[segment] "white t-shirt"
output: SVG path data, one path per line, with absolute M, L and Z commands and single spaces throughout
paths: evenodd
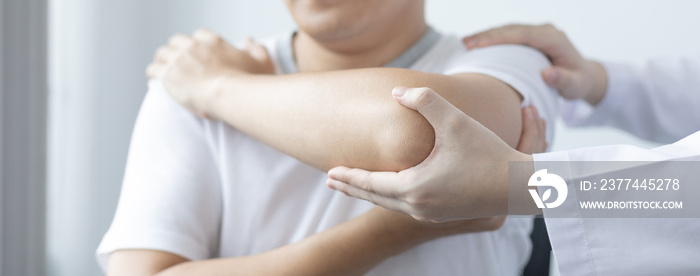
M 147 249 L 165 251 L 194 260 L 259 254 L 297 241 L 330 228 L 368 211 L 374 205 L 328 189 L 325 185 L 326 174 L 300 162 L 221 122 L 198 118 L 176 103 L 158 81 L 151 81 L 134 130 L 121 196 L 114 220 L 97 251 L 99 263 L 105 270 L 109 254 L 117 249 Z M 509 218 L 498 231 L 452 236 L 431 241 L 384 261 L 367 275 L 517 275 L 528 259 L 531 248 L 529 237 L 532 224 L 532 218 Z M 442 36 L 432 48 L 410 67 L 415 70 L 434 73 L 452 74 L 470 72 L 490 75 L 510 85 L 524 96 L 524 104 L 535 103 L 544 119 L 551 121 L 557 113 L 557 93 L 546 86 L 540 78 L 540 71 L 550 65 L 541 53 L 523 46 L 500 46 L 470 51 L 465 50 L 460 40 L 453 36 Z M 279 72 L 279 61 L 274 42 L 282 37 L 265 42 Z

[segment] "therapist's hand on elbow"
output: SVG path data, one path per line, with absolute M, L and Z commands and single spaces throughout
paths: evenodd
M 505 215 L 507 211 L 507 170 L 509 161 L 532 161 L 532 156 L 517 151 L 508 145 L 494 133 L 462 112 L 429 88 L 414 88 L 412 89 L 394 89 L 394 96 L 399 103 L 421 113 L 435 129 L 435 145 L 433 151 L 422 163 L 401 172 L 371 172 L 343 167 L 338 167 L 330 170 L 327 185 L 331 188 L 393 210 L 405 213 L 421 221 L 441 222 L 480 217 Z M 537 144 L 538 137 L 543 138 L 542 132 L 528 132 L 529 141 Z M 537 125 L 538 120 L 534 120 L 529 125 Z M 546 146 L 540 143 L 531 148 Z
M 466 47 L 470 49 L 500 44 L 520 44 L 529 46 L 539 50 L 549 57 L 553 66 L 543 71 L 542 76 L 546 83 L 559 90 L 562 96 L 568 99 L 577 99 L 581 98 L 593 105 L 597 104 L 603 97 L 607 88 L 607 78 L 605 70 L 600 63 L 590 60 L 584 59 L 564 33 L 550 24 L 540 25 L 541 26 L 521 25 L 508 25 L 463 38 Z
M 166 45 L 159 48 L 156 53 L 153 61 L 146 70 L 147 77 L 160 80 L 173 98 L 192 112 L 200 116 L 210 117 L 208 113 L 208 105 L 212 101 L 217 90 L 218 80 L 232 74 L 274 74 L 274 67 L 265 47 L 254 43 L 250 39 L 246 40 L 245 49 L 239 49 L 233 46 L 217 35 L 207 30 L 198 30 L 191 36 L 179 34 L 172 37 Z

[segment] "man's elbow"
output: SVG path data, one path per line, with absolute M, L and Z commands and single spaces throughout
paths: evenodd
M 383 130 L 378 139 L 378 144 L 380 159 L 384 161 L 386 167 L 385 171 L 400 171 L 417 165 L 425 160 L 429 155 L 433 149 L 435 142 L 435 133 L 433 128 L 424 117 L 417 112 L 398 105 L 396 109 L 391 111 L 392 122 Z

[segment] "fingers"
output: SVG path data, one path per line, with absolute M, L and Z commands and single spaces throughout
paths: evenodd
M 185 49 L 193 45 L 197 41 L 207 43 L 212 43 L 222 41 L 223 39 L 214 33 L 208 30 L 204 29 L 199 29 L 193 33 L 192 37 L 182 34 L 177 34 L 171 37 L 168 42 L 168 46 L 173 49 Z
M 583 85 L 579 80 L 580 76 L 577 72 L 561 67 L 555 66 L 546 69 L 542 71 L 542 76 L 545 82 L 550 86 L 555 89 L 559 90 L 561 95 L 568 99 L 573 98 L 579 98 L 582 90 L 584 90 Z
M 531 46 L 535 48 L 539 48 L 558 40 L 561 32 L 557 28 L 550 24 L 546 24 L 537 26 L 529 25 L 511 24 L 482 32 L 463 38 L 463 43 L 470 49 L 500 44 L 521 44 Z
M 192 45 L 194 42 L 192 38 L 183 34 L 176 34 L 169 39 L 168 44 L 171 47 L 175 49 L 183 49 L 188 47 Z
M 376 205 L 380 206 L 396 211 L 404 213 L 408 213 L 408 206 L 404 203 L 396 199 L 375 194 L 345 183 L 337 181 L 332 179 L 327 179 L 327 186 L 332 189 L 342 192 L 348 196 L 357 198 L 368 201 Z
M 522 116 L 523 120 L 522 127 L 522 132 L 520 140 L 516 149 L 521 152 L 531 154 L 533 141 L 535 141 L 537 137 L 537 124 L 533 117 L 532 112 L 530 106 L 522 108 Z
M 541 140 L 539 141 L 542 141 L 541 148 L 538 149 L 538 151 L 532 153 L 542 153 L 547 151 L 549 145 L 546 139 L 546 122 L 545 120 L 540 118 L 538 121 L 539 128 L 541 135 Z
M 217 42 L 222 40 L 223 39 L 213 32 L 210 31 L 206 29 L 197 29 L 193 34 L 193 38 L 198 41 L 205 42 Z
M 400 187 L 396 173 L 380 172 L 369 172 L 357 169 L 351 169 L 344 167 L 338 167 L 329 171 L 329 177 L 326 184 L 329 188 L 342 192 L 349 196 L 365 200 L 377 205 L 396 211 L 404 213 L 409 213 L 409 206 L 395 197 L 397 193 L 397 188 Z
M 167 62 L 173 59 L 178 55 L 179 51 L 167 46 L 163 46 L 157 49 L 154 59 L 157 62 Z
M 545 54 L 551 61 L 554 67 L 548 69 L 542 72 L 542 76 L 547 84 L 556 89 L 567 99 L 585 98 L 589 95 L 592 86 L 604 86 L 603 81 L 591 76 L 589 62 L 584 59 L 568 38 L 565 33 L 549 24 L 539 26 L 519 25 L 509 25 L 487 31 L 464 38 L 465 45 L 470 49 L 498 44 L 523 44 L 534 48 Z M 597 93 L 606 89 L 596 89 Z
M 523 128 L 520 140 L 517 149 L 518 151 L 529 154 L 544 152 L 547 148 L 546 135 L 546 124 L 545 120 L 540 118 L 537 109 L 533 106 L 523 107 L 522 112 L 523 121 L 522 128 Z
M 345 167 L 337 167 L 330 170 L 328 173 L 329 178 L 338 182 L 346 184 L 371 194 L 375 194 L 384 197 L 390 197 L 394 198 L 400 196 L 402 191 L 402 182 L 398 174 L 393 172 L 370 172 L 359 169 L 352 169 Z M 362 199 L 367 199 L 366 196 Z
M 456 126 L 455 121 L 462 122 L 462 119 L 466 119 L 467 123 L 471 119 L 460 110 L 438 94 L 429 88 L 416 88 L 396 87 L 391 93 L 399 103 L 409 108 L 416 110 L 424 116 L 435 129 L 449 129 Z
M 166 64 L 162 63 L 155 62 L 150 64 L 149 65 L 146 69 L 146 74 L 150 79 L 154 79 L 158 78 L 164 73 L 167 68 Z
M 153 62 L 147 66 L 146 71 L 146 75 L 150 78 L 159 78 L 168 69 L 168 64 L 174 60 L 177 56 L 181 54 L 181 49 L 185 49 L 185 48 L 190 46 L 194 43 L 191 37 L 181 34 L 176 34 L 170 38 L 167 45 L 162 47 L 158 48 L 155 54 Z
M 500 44 L 518 44 L 531 45 L 537 38 L 532 35 L 537 32 L 539 28 L 548 28 L 552 25 L 534 26 L 511 24 L 513 25 L 508 25 L 486 31 L 470 36 L 464 38 L 463 41 L 469 50 L 470 49 Z
M 550 58 L 555 65 L 563 65 L 572 66 L 576 64 L 575 62 L 581 59 L 580 55 L 573 46 L 565 34 L 551 24 L 546 24 L 537 26 L 527 25 L 519 25 L 513 24 L 490 30 L 463 38 L 463 42 L 468 49 L 501 44 L 518 44 L 530 46 L 542 52 Z
M 154 57 L 154 61 L 146 67 L 146 75 L 150 78 L 158 78 L 166 68 L 168 63 L 177 56 L 178 53 L 179 52 L 167 46 L 163 46 L 158 49 Z
M 548 147 L 548 144 L 546 136 L 547 132 L 546 131 L 546 120 L 542 118 L 540 118 L 537 108 L 533 106 L 531 106 L 533 113 L 533 118 L 537 121 L 538 131 L 539 136 L 538 140 L 540 143 L 540 148 L 536 149 L 538 150 L 532 153 L 541 153 L 546 151 Z
M 251 38 L 246 38 L 244 42 L 245 44 L 245 48 L 249 55 L 259 62 L 264 63 L 271 63 L 271 60 L 268 52 L 266 48 L 263 46 L 254 42 Z

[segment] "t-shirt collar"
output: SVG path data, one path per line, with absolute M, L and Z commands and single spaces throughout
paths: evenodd
M 408 49 L 392 61 L 384 65 L 384 67 L 399 68 L 409 68 L 424 55 L 438 42 L 442 35 L 432 28 L 429 25 L 427 30 L 421 38 Z M 280 65 L 283 73 L 288 74 L 298 73 L 298 69 L 293 51 L 293 39 L 295 31 L 288 36 L 286 36 L 282 39 L 278 40 L 276 47 Z

